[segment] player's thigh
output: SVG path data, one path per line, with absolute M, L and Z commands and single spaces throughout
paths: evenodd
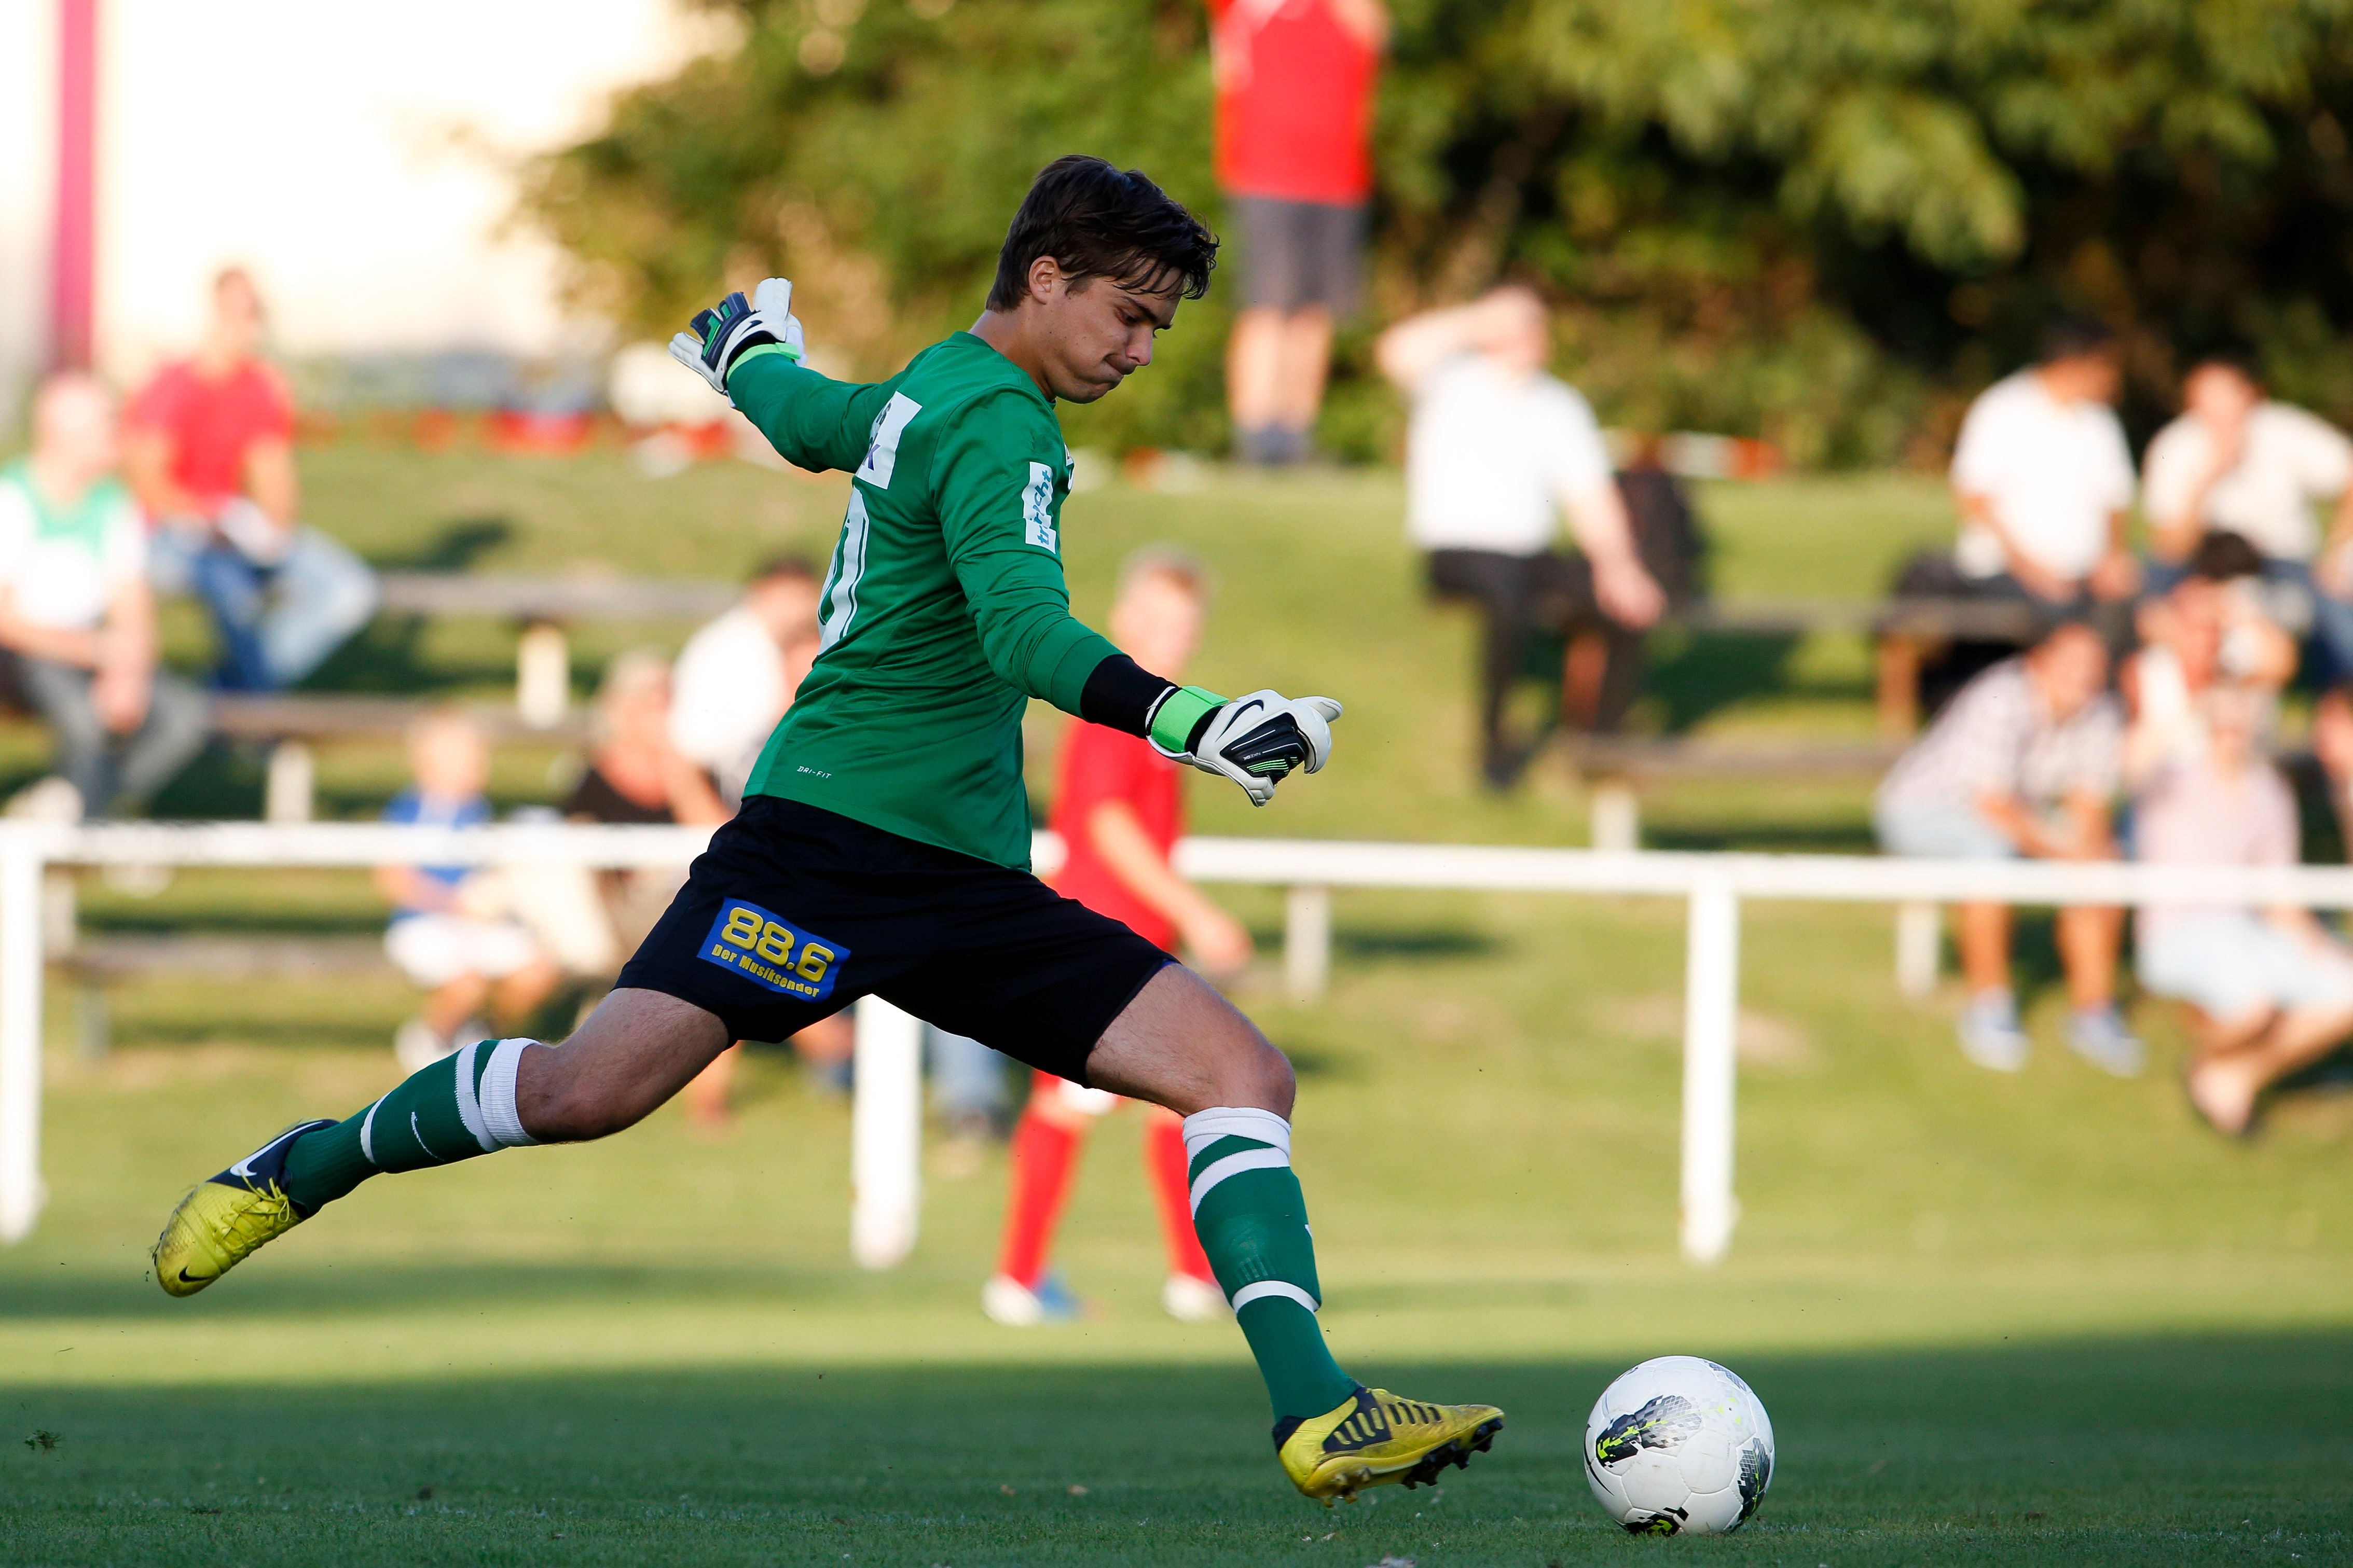
M 1097 1087 L 1158 1105 L 1185 1117 L 1215 1107 L 1247 1107 L 1290 1116 L 1296 1086 L 1289 1063 L 1250 1021 L 1206 982 L 1183 966 L 1172 963 L 1160 971 L 1107 1027 L 1087 1060 L 1089 1080 Z

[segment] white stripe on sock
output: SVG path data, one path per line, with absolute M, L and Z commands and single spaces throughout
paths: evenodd
M 1287 1158 L 1291 1151 L 1291 1127 L 1286 1120 L 1270 1111 L 1250 1108 L 1210 1108 L 1184 1119 L 1182 1129 L 1188 1159 L 1197 1158 L 1203 1150 L 1223 1137 L 1239 1136 L 1280 1149 Z
M 1194 1181 L 1190 1189 L 1191 1210 L 1196 1215 L 1208 1194 L 1217 1185 L 1229 1177 L 1252 1170 L 1289 1167 L 1288 1155 L 1280 1150 L 1261 1148 L 1243 1151 L 1220 1158 L 1207 1166 Z
M 1252 1301 L 1271 1298 L 1278 1298 L 1294 1300 L 1311 1312 L 1319 1311 L 1320 1304 L 1303 1289 L 1284 1281 L 1262 1280 L 1245 1285 L 1230 1298 L 1230 1307 L 1237 1311 Z
M 520 1123 L 516 1095 L 518 1066 L 523 1051 L 537 1042 L 518 1037 L 497 1042 L 480 1085 L 480 1102 L 482 1118 L 489 1135 L 497 1147 L 532 1146 L 535 1142 Z
M 499 1147 L 485 1126 L 475 1087 L 475 1064 L 483 1042 L 477 1040 L 463 1047 L 458 1054 L 455 1065 L 456 1104 L 462 1123 L 482 1151 L 491 1152 Z
M 364 1157 L 373 1165 L 376 1163 L 372 1148 L 372 1132 L 374 1117 L 382 1102 L 381 1099 L 370 1106 L 364 1119 L 361 1138 Z

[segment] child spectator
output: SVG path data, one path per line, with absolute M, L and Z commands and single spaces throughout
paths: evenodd
M 145 537 L 135 503 L 112 473 L 118 456 L 115 405 L 103 386 L 85 374 L 65 374 L 48 379 L 37 396 L 31 455 L 0 471 L 0 645 L 16 653 L 23 689 L 53 732 L 57 767 L 88 813 L 103 816 L 148 798 L 181 770 L 204 744 L 208 721 L 202 694 L 158 666 L 153 601 L 145 579 Z
M 2028 651 L 1983 672 L 1962 689 L 1926 734 L 1893 767 L 1874 796 L 1874 823 L 1882 846 L 1891 854 L 1939 858 L 2105 859 L 2115 856 L 2108 809 L 2118 783 L 2123 729 L 2116 703 L 2105 691 L 2107 658 L 2101 637 L 2082 623 L 2067 621 Z M 2113 999 L 2121 910 L 2070 905 L 2057 914 L 2058 945 L 2073 1007 L 2066 1039 L 2078 1055 L 2118 1077 L 2138 1072 L 2144 1050 L 2118 1016 Z M 2010 979 L 2010 910 L 2005 903 L 1974 903 L 1958 906 L 1959 947 L 1969 998 L 1958 1030 L 1960 1047 L 1972 1062 L 1995 1070 L 2021 1071 L 2029 1055 Z
M 1252 947 L 1246 930 L 1176 873 L 1168 858 L 1184 827 L 1177 767 L 1142 739 L 1096 725 L 1075 721 L 1068 731 L 1052 824 L 1065 844 L 1066 861 L 1054 881 L 1060 891 L 1174 952 L 1181 938 L 1205 973 L 1231 975 L 1248 963 Z M 1122 1104 L 1121 1098 L 1039 1071 L 1012 1141 L 1009 1204 L 998 1269 L 984 1289 L 983 1308 L 993 1320 L 1015 1327 L 1069 1320 L 1078 1306 L 1047 1263 L 1053 1230 L 1069 1190 L 1073 1163 L 1092 1121 Z M 1207 587 L 1199 566 L 1175 552 L 1147 549 L 1127 562 L 1109 619 L 1112 637 L 1147 669 L 1179 671 L 1198 641 Z M 1193 1230 L 1181 1124 L 1174 1113 L 1148 1107 L 1145 1155 L 1158 1200 L 1169 1257 L 1163 1307 L 1180 1321 L 1202 1321 L 1226 1309 Z
M 474 1019 L 487 1003 L 504 1022 L 521 1024 L 551 994 L 562 976 L 524 924 L 503 911 L 504 899 L 486 896 L 490 884 L 470 867 L 400 865 L 377 868 L 375 884 L 395 909 L 385 937 L 386 953 L 411 981 L 429 993 L 419 1015 L 399 1026 L 394 1046 L 404 1070 L 412 1072 L 488 1034 Z M 384 821 L 446 827 L 473 827 L 491 821 L 491 808 L 483 792 L 489 774 L 489 746 L 480 725 L 460 710 L 442 708 L 419 718 L 409 733 L 409 759 L 414 783 L 386 805 Z
M 2149 992 L 2189 1003 L 2198 1010 L 2200 1047 L 2185 1079 L 2192 1105 L 2217 1129 L 2236 1136 L 2251 1129 L 2259 1097 L 2271 1084 L 2328 1054 L 2353 1034 L 2353 954 L 2305 909 L 2150 905 L 2139 911 L 2137 973 Z M 2200 700 L 2204 743 L 2191 758 L 2165 769 L 2140 797 L 2135 816 L 2138 858 L 2158 864 L 2287 866 L 2297 860 L 2297 819 L 2292 794 L 2258 749 L 2270 699 L 2261 689 L 2235 684 L 2212 687 Z
M 155 527 L 153 570 L 158 586 L 170 594 L 193 591 L 209 607 L 223 649 L 216 684 L 228 690 L 275 690 L 298 683 L 368 620 L 378 603 L 375 574 L 353 552 L 319 531 L 301 524 L 290 395 L 279 374 L 259 358 L 264 316 L 256 288 L 246 272 L 231 268 L 215 279 L 211 328 L 195 357 L 165 366 L 132 402 L 127 468 L 132 487 Z
M 2132 716 L 2126 744 L 2125 779 L 2136 789 L 2169 763 L 2190 759 L 2204 743 L 2198 699 L 2219 681 L 2251 683 L 2276 693 L 2295 676 L 2296 645 L 2271 618 L 2256 590 L 2262 559 L 2249 542 L 2235 533 L 2215 532 L 2201 538 L 2186 563 L 2186 571 L 2165 595 L 2145 601 L 2137 616 L 2143 645 L 2122 667 L 2119 683 Z
M 729 802 L 739 802 L 753 766 L 818 651 L 818 574 L 806 560 L 786 555 L 765 563 L 754 573 L 739 604 L 699 629 L 681 650 L 673 673 L 670 737 L 680 753 L 709 773 Z
M 1377 345 L 1380 368 L 1413 402 L 1407 452 L 1409 531 L 1426 552 L 1430 585 L 1436 594 L 1473 599 L 1487 617 L 1481 724 L 1485 780 L 1494 789 L 1511 785 L 1534 749 L 1506 735 L 1505 706 L 1524 670 L 1530 637 L 1538 626 L 1595 617 L 1614 629 L 1608 660 L 1617 679 L 1605 678 L 1594 728 L 1614 730 L 1636 694 L 1641 636 L 1665 608 L 1662 592 L 1642 563 L 1593 412 L 1577 392 L 1545 372 L 1552 339 L 1543 303 L 1527 289 L 1507 287 L 1467 306 L 1426 312 L 1389 328 Z M 1572 558 L 1553 552 L 1563 512 L 1584 554 Z

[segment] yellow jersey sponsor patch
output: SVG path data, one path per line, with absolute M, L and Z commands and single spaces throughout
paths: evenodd
M 772 991 L 810 1002 L 821 1002 L 830 997 L 840 964 L 851 955 L 846 947 L 798 928 L 767 910 L 739 899 L 723 902 L 697 955 L 702 960 L 734 972 Z

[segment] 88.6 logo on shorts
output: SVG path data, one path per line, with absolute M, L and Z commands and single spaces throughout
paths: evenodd
M 734 972 L 772 991 L 810 1002 L 823 1001 L 831 994 L 839 967 L 851 954 L 838 943 L 798 929 L 769 910 L 740 900 L 723 902 L 697 956 Z

